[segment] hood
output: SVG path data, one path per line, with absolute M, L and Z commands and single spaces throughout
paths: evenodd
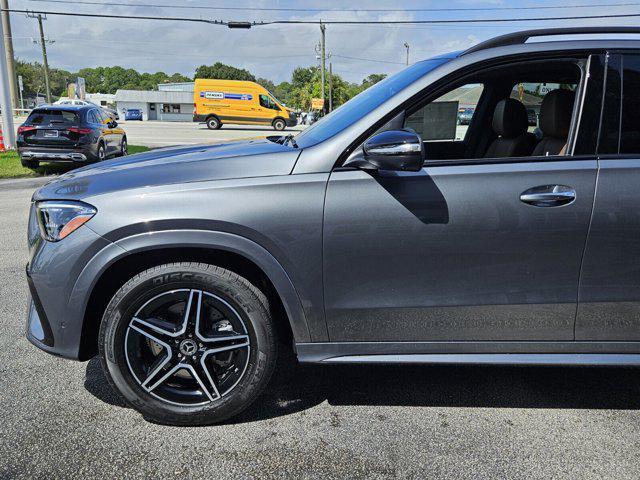
M 199 181 L 218 180 L 290 174 L 301 150 L 264 139 L 237 141 L 223 144 L 169 147 L 105 161 L 78 169 L 63 175 L 48 183 L 34 193 L 33 200 L 60 199 L 81 199 L 104 193 L 134 188 Z

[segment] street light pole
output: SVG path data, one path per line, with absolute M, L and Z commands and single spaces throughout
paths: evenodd
M 8 69 L 6 64 L 7 60 L 4 40 L 0 44 L 0 104 L 2 119 L 2 131 L 5 147 L 11 148 L 16 147 L 14 126 L 13 123 L 12 104 L 9 85 Z M 0 36 L 4 37 L 4 31 L 3 22 L 0 22 Z
M 406 43 L 405 41 L 404 45 L 406 49 L 406 64 L 408 67 L 409 63 L 409 52 L 410 46 L 407 41 Z

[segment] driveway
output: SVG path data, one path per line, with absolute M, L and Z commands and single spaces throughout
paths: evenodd
M 105 382 L 98 360 L 76 363 L 45 355 L 24 339 L 26 292 L 24 269 L 27 258 L 25 233 L 29 200 L 38 180 L 0 183 L 0 330 L 0 478 L 120 478 L 159 477 L 182 478 L 430 478 L 479 479 L 483 478 L 632 479 L 640 478 L 640 370 L 628 368 L 566 368 L 410 366 L 324 366 L 302 367 L 291 362 L 283 364 L 265 395 L 246 412 L 229 423 L 213 427 L 177 428 L 150 423 L 124 404 Z

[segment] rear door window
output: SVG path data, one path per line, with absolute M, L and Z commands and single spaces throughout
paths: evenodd
M 44 109 L 31 112 L 27 120 L 27 123 L 37 126 L 42 125 L 49 125 L 53 126 L 60 125 L 64 126 L 69 125 L 74 125 L 78 123 L 78 119 L 76 113 L 72 111 L 58 110 L 50 110 Z
M 631 154 L 640 153 L 640 122 L 638 119 L 640 108 L 640 67 L 640 55 L 625 55 L 623 59 L 622 106 L 620 148 L 620 153 L 627 154 Z
M 99 123 L 108 123 L 108 116 L 101 110 L 97 109 L 93 111 L 95 111 L 99 119 Z
M 94 109 L 90 111 L 89 118 L 91 123 L 97 124 L 101 124 L 103 122 L 102 121 L 98 112 L 98 110 Z
M 640 98 L 637 93 L 640 86 L 640 54 L 607 54 L 592 58 L 591 63 L 599 67 L 590 71 L 589 87 L 594 90 L 594 94 L 590 102 L 587 96 L 582 116 L 584 124 L 586 113 L 590 116 L 597 116 L 599 123 L 596 135 L 588 135 L 592 142 L 597 142 L 597 154 L 640 154 L 640 124 L 637 119 L 637 113 L 640 108 Z M 597 101 L 598 96 L 602 101 Z M 577 144 L 577 148 L 582 145 Z

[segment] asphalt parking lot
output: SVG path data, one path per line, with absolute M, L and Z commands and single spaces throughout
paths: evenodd
M 150 423 L 125 405 L 106 383 L 98 361 L 76 363 L 48 356 L 29 344 L 23 335 L 27 292 L 24 279 L 26 222 L 30 195 L 42 180 L 0 181 L 0 328 L 0 478 L 113 478 L 166 477 L 187 479 L 199 476 L 226 478 L 441 478 L 464 479 L 499 478 L 636 479 L 640 477 L 640 369 L 613 368 L 543 368 L 415 366 L 362 367 L 352 366 L 303 367 L 291 364 L 277 373 L 267 393 L 241 416 L 224 425 L 195 428 L 173 428 Z
M 126 121 L 121 119 L 117 122 L 125 131 L 130 145 L 141 145 L 154 148 L 183 144 L 191 144 L 214 143 L 225 141 L 294 133 L 304 130 L 305 126 L 288 127 L 282 132 L 278 132 L 269 126 L 231 125 L 224 125 L 218 130 L 210 130 L 203 124 L 188 122 L 149 121 Z M 25 121 L 27 117 L 15 117 L 14 122 L 16 129 Z
M 219 142 L 223 141 L 292 133 L 296 133 L 305 127 L 299 126 L 288 128 L 283 132 L 278 132 L 268 126 L 224 125 L 220 130 L 210 130 L 203 124 L 185 122 L 147 121 L 118 121 L 126 133 L 130 144 L 147 146 L 153 148 L 181 144 L 194 144 Z

